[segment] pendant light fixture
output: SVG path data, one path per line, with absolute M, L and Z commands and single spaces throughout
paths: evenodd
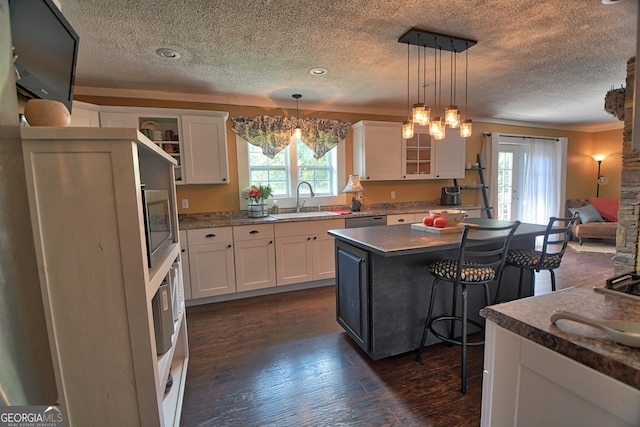
M 407 116 L 407 120 L 404 121 L 402 127 L 402 135 L 404 139 L 408 139 L 413 138 L 414 134 L 413 122 L 412 122 L 410 114 L 410 45 L 411 44 L 407 43 Z
M 451 53 L 451 59 L 450 64 L 451 72 L 450 97 L 451 103 L 445 110 L 445 124 L 451 128 L 458 128 L 460 120 L 458 108 L 455 101 L 456 99 L 456 88 L 457 80 L 456 76 L 457 72 L 457 68 L 455 47 L 452 42 Z
M 471 136 L 472 132 L 472 120 L 468 119 L 468 49 L 466 49 L 465 68 L 465 120 L 462 121 L 460 125 L 460 136 L 464 138 Z
M 425 106 L 422 118 L 420 125 L 425 126 L 429 125 L 431 114 L 431 108 L 426 106 L 426 90 L 427 82 L 426 84 L 427 66 L 427 51 L 426 45 L 422 48 L 424 49 L 423 62 L 423 86 L 422 84 L 423 92 L 423 101 Z
M 460 136 L 465 137 L 470 136 L 472 122 L 468 117 L 468 49 L 476 44 L 476 41 L 412 28 L 400 37 L 397 42 L 407 43 L 407 119 L 403 123 L 403 138 L 412 138 L 415 124 L 428 125 L 429 134 L 437 140 L 445 139 L 445 126 L 452 128 L 460 127 Z M 420 83 L 421 77 L 420 52 L 418 51 L 417 79 L 418 83 L 418 100 L 411 111 L 410 96 L 410 45 L 422 47 L 424 51 L 422 63 L 423 100 L 420 99 Z M 461 113 L 456 104 L 457 86 L 457 54 L 466 51 L 465 75 L 465 120 L 461 121 Z M 442 49 L 451 52 L 451 69 L 450 104 L 447 108 L 442 110 Z M 434 49 L 434 96 L 432 108 L 427 107 L 426 97 L 427 75 L 427 48 Z
M 440 116 L 436 116 L 431 120 L 430 129 L 430 133 L 434 138 L 436 140 L 440 140 L 444 139 L 446 135 L 445 130 L 445 124 L 443 118 Z M 438 67 L 437 76 L 438 74 L 437 87 L 438 87 L 437 94 L 436 111 L 440 111 L 441 106 L 442 90 L 442 49 L 441 46 L 438 50 L 438 62 L 437 69 Z
M 299 115 L 298 101 L 303 96 L 300 94 L 293 94 L 292 97 L 297 100 L 296 101 L 296 127 L 294 131 L 294 136 L 296 141 L 301 140 L 302 136 L 302 130 L 300 126 Z
M 418 49 L 417 64 L 418 64 L 417 71 L 417 93 L 418 99 L 417 103 L 413 105 L 413 120 L 414 124 L 419 124 L 423 123 L 424 119 L 425 107 L 425 103 L 420 101 L 420 64 L 420 49 Z

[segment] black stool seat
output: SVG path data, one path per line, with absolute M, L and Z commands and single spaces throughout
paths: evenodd
M 535 289 L 535 272 L 546 270 L 550 272 L 552 292 L 556 290 L 556 283 L 554 270 L 560 266 L 563 255 L 567 247 L 573 222 L 577 219 L 579 214 L 577 212 L 573 217 L 567 218 L 550 217 L 544 236 L 541 250 L 527 249 L 510 249 L 507 254 L 505 265 L 520 268 L 518 298 L 522 298 L 524 279 L 524 271 L 529 269 L 531 285 L 530 295 L 533 296 Z M 559 250 L 556 246 L 548 246 L 560 244 Z M 499 293 L 500 285 L 497 289 Z
M 539 251 L 531 249 L 511 249 L 507 255 L 507 263 L 511 265 L 534 267 L 538 267 L 541 269 L 554 269 L 559 267 L 561 262 L 562 257 L 557 254 L 548 254 L 546 255 Z
M 493 268 L 484 266 L 473 262 L 466 264 L 461 270 L 461 280 L 467 282 L 478 282 L 478 284 L 487 281 L 491 281 L 495 278 L 496 272 Z M 435 276 L 443 280 L 454 281 L 456 278 L 458 267 L 458 260 L 441 260 L 431 264 L 429 268 L 431 273 Z
M 466 362 L 467 346 L 484 344 L 484 340 L 469 342 L 467 337 L 468 323 L 483 329 L 483 324 L 468 318 L 467 299 L 467 286 L 480 285 L 484 288 L 485 305 L 489 305 L 491 300 L 490 296 L 489 283 L 500 278 L 505 262 L 508 245 L 520 222 L 511 223 L 502 222 L 499 226 L 490 227 L 467 224 L 462 232 L 458 258 L 439 260 L 430 264 L 429 269 L 434 278 L 428 310 L 420 346 L 415 360 L 419 362 L 430 330 L 439 340 L 462 346 L 462 353 L 461 392 L 466 394 Z M 451 284 L 453 289 L 452 310 L 450 315 L 440 316 L 433 319 L 433 309 L 437 289 L 442 284 Z M 448 337 L 433 327 L 440 322 L 449 322 L 449 327 Z M 457 314 L 457 287 L 461 288 L 462 304 L 462 315 Z M 455 328 L 457 321 L 462 325 L 460 338 L 456 339 Z M 492 245 L 487 246 L 487 238 L 491 238 Z

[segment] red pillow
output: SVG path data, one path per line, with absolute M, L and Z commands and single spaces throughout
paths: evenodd
M 618 214 L 619 198 L 591 198 L 590 202 L 598 211 L 605 220 L 613 222 L 618 222 Z

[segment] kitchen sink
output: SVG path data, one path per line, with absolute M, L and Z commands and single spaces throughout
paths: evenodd
M 318 211 L 312 211 L 310 212 L 297 212 L 274 214 L 270 215 L 271 218 L 280 219 L 288 219 L 303 218 L 314 217 L 333 216 L 340 215 L 337 213 L 326 211 L 316 212 Z

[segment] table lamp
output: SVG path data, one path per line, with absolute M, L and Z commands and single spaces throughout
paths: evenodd
M 365 191 L 360 182 L 358 175 L 349 175 L 348 183 L 342 192 L 350 192 L 354 193 L 352 199 L 350 206 L 350 210 L 353 212 L 359 212 L 362 206 L 361 202 L 356 199 L 356 193 Z

